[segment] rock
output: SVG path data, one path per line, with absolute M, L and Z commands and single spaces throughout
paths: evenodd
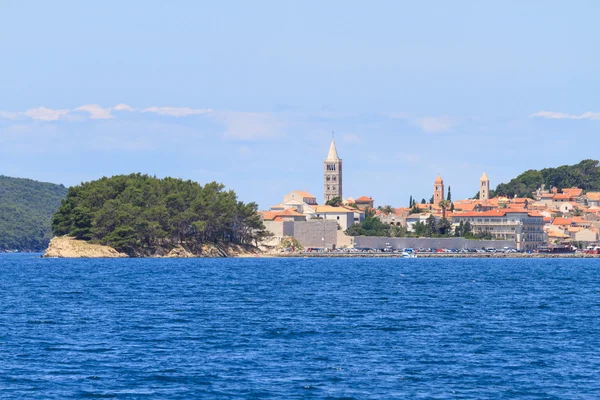
M 184 248 L 180 245 L 180 246 L 174 248 L 165 256 L 163 257 L 168 258 L 191 258 L 198 257 L 192 253 Z
M 96 244 L 92 244 L 82 240 L 77 240 L 72 237 L 66 236 L 61 236 L 52 238 L 43 257 L 76 258 L 121 258 L 128 257 L 125 253 L 120 253 L 112 247 Z

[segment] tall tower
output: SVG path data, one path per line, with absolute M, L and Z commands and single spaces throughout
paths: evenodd
M 488 201 L 489 199 L 489 193 L 490 187 L 489 189 L 490 184 L 489 180 L 485 172 L 484 172 L 480 178 L 480 182 L 479 197 L 481 201 Z
M 444 184 L 443 180 L 440 175 L 438 175 L 434 183 L 434 192 L 433 194 L 434 204 L 437 205 L 443 200 L 444 200 Z
M 324 162 L 324 201 L 326 202 L 336 197 L 342 198 L 342 160 L 338 156 L 335 144 L 333 137 L 332 139 L 328 155 Z

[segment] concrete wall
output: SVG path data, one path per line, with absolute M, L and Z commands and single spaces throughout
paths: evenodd
M 358 236 L 354 238 L 354 248 L 373 248 L 380 249 L 385 248 L 388 243 L 393 249 L 412 248 L 471 249 L 478 249 L 492 247 L 499 249 L 505 247 L 516 248 L 515 242 L 506 240 L 469 240 L 462 238 L 396 238 L 374 237 Z
M 264 221 L 264 225 L 268 231 L 272 232 L 275 237 L 280 238 L 286 236 L 291 236 L 298 240 L 304 248 L 312 247 L 321 248 L 326 247 L 330 248 L 337 247 L 338 224 L 337 220 L 311 220 L 307 221 L 288 221 L 282 222 Z
M 337 247 L 337 239 L 338 225 L 337 221 L 323 220 L 310 220 L 312 221 L 293 222 L 293 235 L 289 235 L 297 239 L 305 248 L 312 247 L 320 248 L 325 247 L 330 248 Z

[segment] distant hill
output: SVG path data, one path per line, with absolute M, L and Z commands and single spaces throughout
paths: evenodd
M 556 187 L 561 190 L 564 188 L 575 187 L 582 188 L 584 192 L 591 191 L 600 191 L 600 169 L 598 160 L 590 160 L 588 159 L 574 165 L 565 165 L 554 168 L 547 168 L 540 170 L 529 170 L 521 174 L 506 184 L 502 183 L 498 185 L 495 191 L 495 195 L 512 197 L 516 196 L 521 197 L 532 197 L 532 193 L 544 183 L 548 190 L 552 187 Z
M 41 251 L 46 248 L 51 237 L 51 223 L 53 214 L 59 209 L 62 199 L 67 195 L 67 189 L 62 185 L 34 181 L 29 179 L 13 178 L 0 175 L 0 252 L 7 250 L 34 251 Z

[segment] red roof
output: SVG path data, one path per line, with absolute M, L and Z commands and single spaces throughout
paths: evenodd
M 566 188 L 561 191 L 566 194 L 567 194 L 571 197 L 577 197 L 581 195 L 583 191 L 583 189 L 577 188 Z
M 371 197 L 363 196 L 355 200 L 355 203 L 362 202 L 360 203 L 373 202 L 373 199 Z

